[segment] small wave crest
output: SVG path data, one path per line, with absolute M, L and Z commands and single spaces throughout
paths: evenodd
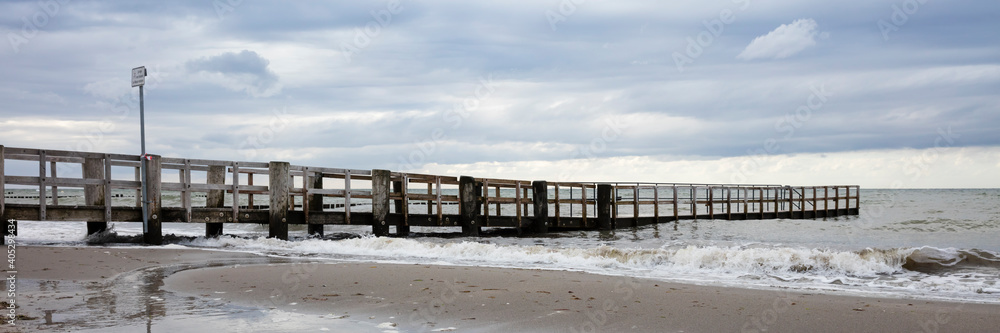
M 742 275 L 746 274 L 761 275 L 793 273 L 830 276 L 873 277 L 909 271 L 928 273 L 941 271 L 952 267 L 972 265 L 1000 269 L 1000 260 L 997 255 L 986 251 L 972 250 L 938 249 L 931 247 L 916 248 L 868 249 L 853 251 L 826 249 L 761 246 L 727 246 L 695 245 L 646 249 L 599 246 L 591 248 L 558 248 L 536 245 L 500 245 L 466 241 L 441 243 L 409 239 L 372 237 L 335 240 L 308 240 L 287 242 L 270 239 L 242 239 L 238 238 L 200 239 L 190 242 L 191 245 L 281 252 L 289 254 L 325 254 L 379 257 L 391 260 L 416 261 L 431 260 L 439 262 L 490 264 L 506 266 L 539 266 L 570 269 L 633 270 L 685 272 L 710 272 Z

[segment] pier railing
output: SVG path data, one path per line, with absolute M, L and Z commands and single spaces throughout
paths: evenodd
M 859 214 L 860 189 L 857 185 L 810 186 L 662 183 L 557 182 L 448 176 L 374 170 L 358 170 L 292 165 L 286 162 L 250 162 L 171 158 L 147 155 L 148 223 L 144 229 L 147 243 L 160 244 L 162 222 L 205 223 L 207 236 L 222 235 L 224 223 L 256 223 L 269 225 L 269 236 L 287 239 L 288 224 L 307 224 L 309 233 L 322 235 L 325 225 L 353 224 L 371 225 L 375 235 L 388 235 L 392 226 L 398 235 L 407 235 L 412 227 L 461 227 L 464 234 L 477 235 L 483 227 L 516 228 L 527 233 L 554 230 L 625 228 L 686 219 L 807 219 Z M 87 221 L 88 234 L 103 231 L 109 222 L 142 222 L 140 156 L 8 147 L 0 146 L 0 215 L 4 220 Z M 13 174 L 11 170 L 34 170 L 37 166 L 37 174 Z M 63 195 L 73 190 L 77 195 Z

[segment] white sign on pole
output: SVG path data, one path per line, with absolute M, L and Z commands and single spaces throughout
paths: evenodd
M 146 70 L 144 66 L 140 66 L 132 70 L 132 87 L 143 86 L 145 82 Z

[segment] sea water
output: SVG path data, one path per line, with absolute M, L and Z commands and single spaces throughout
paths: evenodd
M 506 267 L 581 271 L 599 274 L 636 277 L 697 284 L 892 297 L 1000 303 L 1000 189 L 910 189 L 896 190 L 862 189 L 860 215 L 800 220 L 785 219 L 736 221 L 716 220 L 685 220 L 611 232 L 589 231 L 554 232 L 537 236 L 519 237 L 507 231 L 486 229 L 483 237 L 460 237 L 457 228 L 413 228 L 411 238 L 374 237 L 367 226 L 326 226 L 327 238 L 310 238 L 303 226 L 291 226 L 290 241 L 268 239 L 265 225 L 226 224 L 224 237 L 204 238 L 204 224 L 164 223 L 162 232 L 173 246 L 256 253 L 279 257 L 381 262 Z M 88 244 L 85 223 L 19 221 L 19 244 L 66 246 Z M 111 233 L 88 240 L 110 246 L 136 246 L 143 227 L 138 223 L 113 223 Z M 72 200 L 78 194 L 68 193 L 62 201 Z M 126 197 L 114 199 L 124 203 L 135 199 Z M 164 194 L 164 201 L 180 200 Z

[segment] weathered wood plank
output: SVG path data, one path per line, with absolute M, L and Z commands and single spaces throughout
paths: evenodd
M 219 188 L 208 191 L 206 198 L 206 208 L 209 208 L 222 210 L 224 206 L 225 194 L 226 186 L 225 188 L 226 166 L 220 165 L 208 166 L 206 183 L 219 186 Z M 192 209 L 192 221 L 199 221 L 204 220 L 205 223 L 206 237 L 217 237 L 223 235 L 224 231 L 225 214 L 220 215 L 221 219 L 217 220 L 212 220 L 212 216 L 202 216 Z M 227 213 L 229 214 L 228 218 L 232 218 L 232 212 L 230 209 Z M 193 190 L 195 184 L 191 184 Z
M 549 203 L 548 196 L 548 185 L 546 181 L 532 181 L 533 208 L 534 218 L 532 222 L 531 231 L 535 233 L 547 233 L 550 225 L 548 210 Z
M 462 235 L 472 237 L 479 237 L 481 226 L 477 224 L 479 209 L 479 197 L 477 194 L 477 179 L 467 176 L 460 177 L 459 193 L 460 201 L 460 221 L 462 228 Z
M 94 158 L 86 158 L 82 165 L 82 176 L 88 180 L 96 182 L 100 182 L 100 184 L 88 185 L 84 186 L 84 199 L 85 205 L 92 206 L 103 206 L 104 213 L 101 219 L 87 221 L 87 235 L 98 233 L 106 230 L 107 224 L 110 220 L 111 211 L 109 205 L 105 205 L 105 200 L 110 200 L 106 193 L 107 186 L 103 185 L 106 183 L 105 174 L 106 164 L 104 159 Z
M 270 202 L 269 211 L 269 237 L 284 240 L 288 240 L 288 211 L 290 206 L 289 197 L 290 179 L 288 162 L 270 162 L 269 173 Z
M 408 221 L 408 205 L 407 185 L 408 181 L 405 175 L 397 177 L 398 180 L 393 182 L 393 191 L 398 199 L 394 201 L 396 215 L 397 214 L 402 216 L 396 224 L 396 237 L 405 237 L 409 236 L 410 232 Z
M 614 224 L 611 207 L 612 207 L 613 187 L 609 184 L 599 184 L 597 188 L 597 215 L 598 225 L 601 230 L 611 230 L 614 228 Z
M 5 214 L 6 208 L 6 199 L 5 201 L 6 193 L 6 179 L 5 170 L 6 150 L 4 145 L 0 145 L 0 221 L 6 223 L 7 219 Z M 6 236 L 7 232 L 7 226 L 4 225 L 0 227 L 2 230 L 3 236 Z M 5 244 L 5 237 L 0 237 L 0 243 L 1 244 Z
M 374 235 L 383 237 L 389 235 L 389 225 L 387 218 L 390 208 L 389 196 L 391 179 L 391 172 L 388 170 L 372 170 L 372 179 L 371 183 L 372 189 L 372 226 Z
M 306 184 L 307 194 L 303 197 L 308 199 L 308 209 L 303 209 L 305 216 L 305 220 L 307 224 L 307 233 L 310 235 L 314 235 L 320 237 L 324 236 L 324 226 L 321 224 L 311 224 L 311 214 L 314 212 L 319 212 L 323 211 L 323 204 L 324 196 L 321 194 L 310 194 L 314 190 L 323 188 L 323 174 L 320 172 L 312 172 L 307 174 L 304 180 Z M 311 178 L 307 176 L 311 174 Z
M 161 245 L 163 241 L 162 235 L 161 214 L 162 201 L 161 192 L 161 158 L 157 155 L 147 155 L 146 179 L 147 185 L 148 214 L 147 227 L 144 236 L 145 243 L 153 245 Z

